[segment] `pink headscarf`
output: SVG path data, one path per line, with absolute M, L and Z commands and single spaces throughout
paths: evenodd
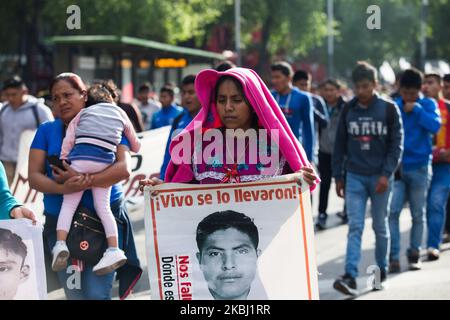
M 233 68 L 223 72 L 219 72 L 211 69 L 201 71 L 197 76 L 195 82 L 195 87 L 197 95 L 202 107 L 200 111 L 190 124 L 179 135 L 190 135 L 193 137 L 193 133 L 195 128 L 194 124 L 200 122 L 202 125 L 202 132 L 210 128 L 217 128 L 221 126 L 221 121 L 216 109 L 214 93 L 217 81 L 223 76 L 232 76 L 240 81 L 244 90 L 244 93 L 257 115 L 261 126 L 268 130 L 275 129 L 279 129 L 279 147 L 282 154 L 288 163 L 291 169 L 295 172 L 299 170 L 303 167 L 312 167 L 308 160 L 304 150 L 290 128 L 280 108 L 265 84 L 260 78 L 254 70 L 243 68 Z M 176 164 L 170 161 L 166 172 L 165 179 L 166 182 L 177 182 L 186 183 L 191 181 L 194 177 L 192 164 Z M 179 136 L 173 140 L 170 146 L 170 152 L 183 139 Z M 310 190 L 314 190 L 319 181 L 319 178 Z

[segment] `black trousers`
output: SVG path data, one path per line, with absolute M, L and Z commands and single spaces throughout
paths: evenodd
M 328 197 L 332 179 L 332 154 L 324 153 L 319 151 L 318 158 L 318 168 L 320 175 L 321 181 L 320 185 L 319 200 L 319 213 L 326 213 L 328 205 Z

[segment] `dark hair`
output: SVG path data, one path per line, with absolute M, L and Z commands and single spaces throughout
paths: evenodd
M 112 79 L 107 79 L 105 80 L 97 80 L 93 81 L 93 85 L 99 85 L 103 86 L 103 88 L 107 89 L 111 96 L 114 101 L 116 101 L 119 99 L 121 92 L 120 90 Z
M 365 61 L 359 61 L 354 69 L 352 73 L 352 79 L 355 84 L 359 82 L 364 80 L 368 80 L 372 82 L 377 82 L 378 77 L 378 73 L 375 67 L 372 66 L 372 65 Z
M 168 84 L 165 85 L 160 89 L 160 93 L 166 92 L 167 93 L 172 97 L 174 97 L 175 94 L 174 89 L 171 85 L 166 85 Z
M 446 74 L 445 76 L 444 74 L 443 81 L 446 82 L 450 82 L 450 74 Z
M 286 77 L 290 77 L 293 76 L 293 72 L 294 74 L 292 67 L 289 63 L 282 61 L 280 62 L 275 62 L 275 63 L 271 65 L 271 70 L 274 71 L 279 71 L 285 75 Z
M 66 72 L 68 73 L 62 73 L 55 77 L 51 83 L 49 88 L 49 92 L 51 93 L 54 86 L 57 82 L 61 81 L 65 81 L 69 83 L 72 87 L 73 89 L 78 90 L 80 94 L 88 90 L 85 84 L 79 76 L 73 73 Z
M 192 75 L 188 75 L 183 78 L 181 82 L 181 86 L 184 86 L 189 84 L 193 84 L 195 83 L 196 75 L 190 74 Z
M 1 247 L 7 251 L 10 251 L 22 257 L 23 259 L 22 264 L 22 268 L 24 263 L 28 252 L 27 253 L 27 248 L 21 237 L 11 231 L 7 229 L 0 228 L 0 247 Z
M 214 98 L 215 102 L 217 102 L 219 89 L 222 84 L 226 81 L 232 81 L 236 86 L 239 92 L 243 97 L 248 105 L 251 106 L 246 97 L 244 91 L 242 84 L 238 79 L 230 75 L 225 75 L 221 77 L 220 77 L 216 83 L 214 93 L 215 93 Z
M 424 75 L 424 79 L 431 78 L 435 79 L 440 85 L 442 82 L 442 77 L 437 73 L 428 73 Z
M 295 72 L 293 78 L 293 82 L 296 82 L 301 80 L 305 80 L 309 81 L 312 80 L 312 75 L 308 72 L 304 70 L 299 70 Z
M 92 106 L 92 105 L 100 103 L 113 103 L 114 99 L 109 88 L 102 83 L 96 83 L 89 87 L 87 91 L 87 98 L 86 107 Z
M 326 85 L 330 85 L 335 87 L 335 88 L 339 90 L 340 88 L 341 90 L 342 85 L 338 80 L 332 79 L 329 79 L 325 80 L 325 81 L 321 83 L 320 87 L 322 87 Z
M 152 91 L 152 89 L 153 89 L 151 84 L 147 82 L 139 86 L 138 91 L 140 93 L 146 91 Z
M 410 68 L 412 69 L 405 70 L 402 75 L 400 79 L 400 87 L 403 88 L 408 88 L 421 89 L 423 80 L 423 74 L 418 70 L 414 68 Z
M 222 84 L 226 81 L 232 81 L 236 86 L 238 91 L 242 96 L 245 102 L 249 107 L 253 109 L 253 107 L 247 98 L 245 94 L 243 86 L 241 82 L 236 78 L 230 75 L 225 75 L 221 77 L 220 77 L 217 82 L 215 86 L 214 93 L 214 101 L 217 103 L 219 89 Z M 253 113 L 252 126 L 254 128 L 258 128 L 258 118 L 256 113 Z
M 23 80 L 18 76 L 14 76 L 14 77 L 8 79 L 4 81 L 3 86 L 3 90 L 5 90 L 11 88 L 15 89 L 22 88 L 26 88 L 26 86 Z
M 217 71 L 222 72 L 236 67 L 236 65 L 232 62 L 228 60 L 226 60 L 221 62 L 215 67 L 216 72 Z
M 227 211 L 215 212 L 206 217 L 198 224 L 196 232 L 196 238 L 197 246 L 201 254 L 205 242 L 209 235 L 217 231 L 232 228 L 248 235 L 256 250 L 259 244 L 259 235 L 258 230 L 252 219 L 245 215 L 245 214 L 230 210 Z

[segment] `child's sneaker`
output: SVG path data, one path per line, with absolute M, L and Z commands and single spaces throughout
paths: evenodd
M 58 272 L 64 270 L 67 266 L 67 262 L 70 254 L 67 246 L 65 241 L 57 241 L 55 245 L 52 250 L 53 257 L 52 266 L 52 270 L 56 272 Z
M 101 259 L 93 268 L 94 273 L 98 275 L 105 275 L 114 271 L 122 266 L 126 263 L 127 259 L 123 251 L 118 248 L 108 248 Z

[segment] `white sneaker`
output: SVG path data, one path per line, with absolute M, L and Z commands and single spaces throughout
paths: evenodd
M 57 241 L 55 245 L 52 250 L 53 257 L 52 266 L 52 270 L 56 272 L 57 272 L 61 271 L 67 268 L 67 262 L 70 254 L 69 253 L 68 247 L 64 241 Z
M 98 275 L 105 275 L 114 271 L 122 266 L 126 263 L 127 259 L 123 251 L 117 248 L 118 249 L 110 249 L 106 250 L 106 251 L 101 259 L 93 268 L 94 273 Z
M 434 261 L 439 259 L 439 255 L 440 253 L 438 249 L 430 247 L 427 252 L 429 262 L 430 261 Z

